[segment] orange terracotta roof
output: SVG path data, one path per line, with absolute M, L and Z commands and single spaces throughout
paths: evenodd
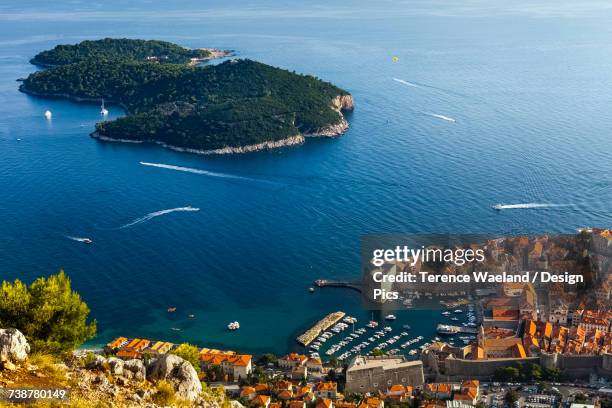
M 203 353 L 199 355 L 200 361 L 213 365 L 220 365 L 226 362 L 233 365 L 238 366 L 247 366 L 251 362 L 252 356 L 250 355 L 239 355 L 224 353 Z
M 291 391 L 287 390 L 283 390 L 278 393 L 278 398 L 281 399 L 288 400 L 292 398 L 293 397 L 293 393 Z
M 525 323 L 525 332 L 532 336 L 536 335 L 537 327 L 534 321 L 532 320 L 527 320 Z
M 342 401 L 339 401 L 335 403 L 336 408 L 355 408 L 358 406 L 354 403 Z
M 463 387 L 479 387 L 479 380 L 471 379 L 473 380 L 467 380 L 463 381 L 462 386 Z
M 253 387 L 247 386 L 243 386 L 240 392 L 240 396 L 243 397 L 247 397 L 250 395 L 256 394 L 256 389 Z
M 395 384 L 388 388 L 389 393 L 390 392 L 403 392 L 405 391 L 405 387 L 403 385 L 399 384 Z
M 269 386 L 267 384 L 263 383 L 259 383 L 254 386 L 255 391 L 260 392 L 269 390 Z
M 136 338 L 132 340 L 131 340 L 126 347 L 131 348 L 135 347 L 141 340 L 142 339 Z
M 140 351 L 147 347 L 151 342 L 149 340 L 143 339 L 142 338 L 134 347 L 134 348 Z
M 120 347 L 123 344 L 128 340 L 126 337 L 118 337 L 110 343 L 108 345 L 109 347 L 114 348 Z
M 308 358 L 304 355 L 303 355 L 296 353 L 291 353 L 282 358 L 284 359 L 283 360 L 293 361 L 298 362 L 302 362 L 306 360 Z
M 132 359 L 137 358 L 141 358 L 143 354 L 138 351 L 130 349 L 124 349 L 117 352 L 116 356 L 120 358 Z
M 522 344 L 518 343 L 517 343 L 513 346 L 513 350 L 514 352 L 516 357 L 523 358 L 527 357 L 526 356 L 526 353 Z
M 334 382 L 329 381 L 331 382 L 319 382 L 319 383 L 315 385 L 315 390 L 320 391 L 333 391 L 337 390 L 337 384 L 338 383 Z
M 238 366 L 246 366 L 251 362 L 252 356 L 250 355 L 237 355 L 230 358 L 230 362 L 235 365 Z
M 250 402 L 251 402 L 251 404 L 259 406 L 267 406 L 270 401 L 270 397 L 265 395 L 257 395 L 257 396 L 253 398 Z
M 316 404 L 316 408 L 331 408 L 332 406 L 332 401 L 329 399 L 322 399 Z
M 312 386 L 307 384 L 308 385 L 302 386 L 303 387 L 299 388 L 298 393 L 299 395 L 303 395 L 312 391 Z

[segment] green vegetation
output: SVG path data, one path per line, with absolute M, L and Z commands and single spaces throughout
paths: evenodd
M 98 101 L 102 99 L 122 105 L 128 111 L 128 116 L 112 121 L 97 123 L 95 135 L 112 139 L 163 143 L 174 147 L 206 150 L 243 146 L 284 139 L 304 133 L 314 133 L 342 122 L 342 117 L 332 106 L 332 101 L 336 96 L 348 95 L 345 91 L 311 76 L 301 75 L 250 60 L 235 60 L 212 66 L 198 67 L 174 63 L 162 64 L 125 57 L 111 49 L 112 58 L 88 57 L 63 58 L 65 65 L 31 74 L 20 87 L 23 91 L 44 96 L 57 96 Z
M 195 346 L 187 343 L 183 343 L 173 350 L 170 353 L 178 356 L 189 362 L 194 368 L 200 374 L 201 370 L 199 358 L 199 349 Z
M 543 369 L 539 364 L 533 363 L 516 363 L 511 366 L 501 367 L 496 370 L 494 375 L 495 379 L 504 382 L 528 382 L 544 380 L 551 381 L 558 381 L 561 377 L 561 373 L 557 368 Z
M 152 40 L 118 39 L 105 38 L 100 40 L 86 41 L 73 45 L 59 45 L 51 50 L 44 51 L 36 55 L 31 61 L 32 63 L 47 66 L 64 65 L 91 59 L 108 60 L 118 59 L 129 60 L 148 60 L 163 63 L 187 63 L 193 58 L 202 59 L 210 56 L 210 51 L 198 49 L 188 49 L 169 42 Z
M 71 282 L 62 270 L 58 275 L 53 275 L 48 278 L 38 278 L 29 286 L 18 280 L 2 283 L 0 299 L 0 327 L 11 328 L 17 328 L 25 335 L 32 348 L 32 352 L 39 352 L 57 354 L 72 350 L 94 336 L 96 332 L 96 322 L 86 323 L 90 311 L 78 294 L 71 289 Z
M 266 366 L 270 364 L 274 364 L 275 365 L 277 363 L 278 359 L 273 353 L 266 353 L 257 359 L 256 364 L 262 366 Z
M 175 391 L 171 383 L 165 380 L 163 380 L 158 383 L 156 387 L 156 391 L 153 396 L 153 401 L 160 405 L 166 406 L 170 406 L 176 403 Z
M 509 389 L 506 393 L 504 397 L 504 401 L 510 406 L 513 406 L 515 402 L 517 402 L 519 397 L 517 392 L 512 389 Z

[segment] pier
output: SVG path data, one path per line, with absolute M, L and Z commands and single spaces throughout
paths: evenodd
M 438 324 L 437 329 L 438 334 L 452 335 L 457 334 L 478 334 L 478 328 L 473 328 L 461 326 L 441 324 Z
M 345 312 L 340 311 L 329 314 L 319 321 L 303 334 L 297 337 L 296 341 L 304 346 L 308 346 L 313 340 L 326 330 L 335 324 L 345 316 Z
M 347 288 L 355 290 L 361 293 L 361 283 L 356 281 L 331 280 L 327 279 L 318 279 L 314 281 L 314 285 L 320 288 L 327 287 Z

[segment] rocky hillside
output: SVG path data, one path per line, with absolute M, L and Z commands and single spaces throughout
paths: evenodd
M 5 392 L 4 399 L 11 388 L 47 389 L 54 388 L 67 389 L 70 395 L 61 407 L 146 407 L 150 408 L 171 406 L 172 407 L 243 408 L 238 402 L 226 399 L 222 390 L 208 388 L 199 381 L 196 371 L 190 363 L 175 355 L 166 355 L 149 360 L 146 364 L 141 360 L 122 360 L 114 357 L 106 358 L 100 355 L 82 352 L 74 353 L 61 360 L 48 355 L 30 354 L 30 348 L 23 334 L 15 329 L 0 329 L 0 393 Z M 60 401 L 56 400 L 32 406 L 58 406 Z

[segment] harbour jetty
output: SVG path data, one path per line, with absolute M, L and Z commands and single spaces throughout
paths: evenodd
M 436 330 L 438 334 L 452 335 L 460 333 L 469 334 L 477 334 L 478 332 L 477 328 L 473 328 L 458 326 L 442 324 L 438 324 Z
M 321 288 L 324 287 L 330 287 L 347 288 L 355 290 L 361 293 L 361 286 L 360 282 L 348 281 L 338 280 L 322 279 L 318 279 L 314 281 L 314 285 Z
M 304 346 L 307 346 L 316 338 L 323 332 L 335 324 L 345 316 L 345 313 L 341 311 L 337 311 L 329 314 L 319 321 L 303 334 L 297 337 L 296 341 Z

